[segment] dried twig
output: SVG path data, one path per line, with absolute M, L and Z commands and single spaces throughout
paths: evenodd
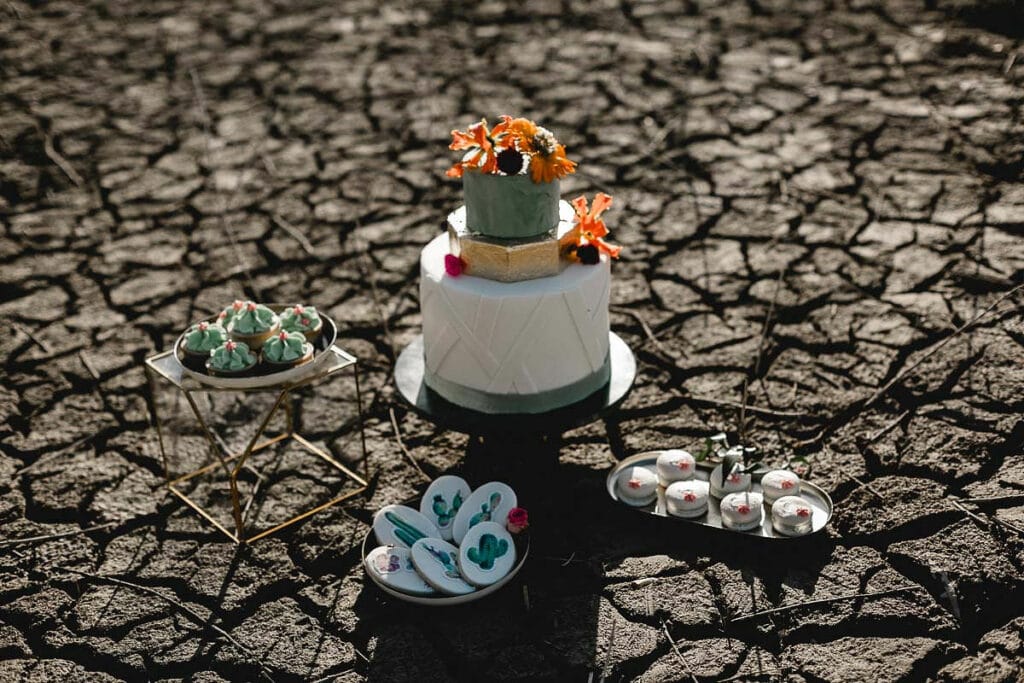
M 744 377 L 741 395 L 738 431 L 740 444 L 746 444 L 746 413 L 749 394 L 749 381 L 751 376 L 761 379 L 761 385 L 767 397 L 768 392 L 760 376 L 760 368 L 771 320 L 773 315 L 785 270 L 784 268 L 780 268 L 776 282 L 776 285 L 770 305 L 764 319 L 758 345 L 752 372 Z
M 909 414 L 910 410 L 908 409 L 901 414 L 868 439 L 868 443 L 873 443 L 880 439 L 902 422 Z
M 915 590 L 925 590 L 919 585 L 907 585 L 896 588 L 881 591 L 867 592 L 858 592 L 835 597 L 801 602 L 763 610 L 733 618 L 729 623 L 734 623 L 758 618 L 766 615 L 779 613 L 808 606 L 821 605 L 847 600 L 870 597 L 877 597 Z
M 991 312 L 1005 300 L 1024 288 L 1024 282 L 1007 291 L 981 312 L 955 330 L 949 335 L 932 347 L 913 363 L 902 370 L 888 382 L 876 391 L 862 406 L 860 410 L 865 410 L 883 396 L 895 385 L 901 381 L 918 367 L 926 360 L 935 354 L 949 342 L 977 323 Z
M 308 254 L 312 256 L 317 256 L 313 245 L 304 234 L 285 220 L 280 216 L 275 214 L 272 219 L 275 224 L 286 232 L 297 241 L 300 247 Z
M 637 312 L 621 306 L 611 306 L 610 310 L 628 315 L 636 320 L 647 338 L 662 354 L 671 359 L 677 359 L 679 356 L 668 351 L 656 337 L 653 331 L 643 317 Z
M 424 472 L 404 443 L 400 431 L 394 409 L 395 408 L 389 407 L 389 415 L 396 439 L 401 451 L 425 481 L 431 481 L 431 477 Z
M 885 501 L 884 496 L 875 489 L 871 484 L 864 481 L 858 477 L 852 474 L 849 474 L 850 479 L 857 483 L 861 487 L 866 489 L 873 494 L 880 500 Z
M 194 620 L 197 624 L 211 629 L 228 640 L 233 645 L 247 655 L 255 659 L 260 667 L 262 677 L 269 681 L 273 682 L 269 669 L 257 655 L 223 628 L 205 619 L 196 611 L 178 600 L 152 588 L 109 576 L 98 575 L 68 567 L 62 567 L 66 571 L 99 581 L 130 588 L 158 598 L 173 606 Z
M 211 121 L 199 76 L 195 68 L 189 67 L 189 73 L 195 94 L 197 106 L 201 117 L 204 136 L 204 163 L 208 170 L 212 167 L 210 150 L 212 145 Z M 229 228 L 226 218 L 229 208 L 229 198 L 222 196 L 222 204 L 219 219 L 220 228 L 226 234 L 240 264 L 244 270 L 249 289 L 259 298 L 259 293 L 256 289 L 249 264 L 240 249 L 233 230 Z M 236 193 L 241 187 L 241 181 L 235 187 Z
M 93 378 L 94 380 L 99 381 L 102 377 L 86 354 L 84 350 L 80 350 L 78 354 L 79 358 L 86 369 Z
M 75 442 L 47 455 L 41 457 L 18 470 L 14 474 L 15 477 L 25 473 L 34 468 L 58 458 L 69 451 L 73 450 L 95 438 L 96 434 L 90 434 L 75 441 Z
M 813 418 L 817 416 L 806 413 L 776 410 L 747 405 L 745 411 L 773 417 L 786 418 Z M 738 402 L 694 395 L 684 395 L 684 398 L 694 402 L 729 408 L 739 408 L 742 404 Z
M 76 187 L 81 187 L 86 183 L 74 168 L 54 147 L 52 136 L 48 133 L 44 133 L 44 151 L 47 157 L 57 165 L 70 180 L 74 183 Z
M 969 510 L 965 507 L 957 499 L 951 499 L 951 504 L 972 519 L 978 522 L 987 528 L 989 527 L 991 523 L 995 523 L 1005 527 L 1019 534 L 1024 535 L 1024 529 L 1020 528 L 1015 525 L 995 517 L 988 519 L 984 518 L 977 514 Z
M 690 679 L 695 683 L 699 682 L 675 641 L 670 634 L 666 622 L 663 620 L 661 621 L 662 629 L 670 645 L 672 650 Z
M 991 496 L 971 497 L 959 497 L 960 501 L 977 505 L 982 504 L 1005 502 L 1020 502 L 1024 501 L 1024 492 L 1017 494 L 1011 494 Z
M 84 534 L 116 526 L 121 522 L 110 522 L 102 524 L 66 532 L 30 537 L 19 538 L 0 541 L 0 547 L 8 547 L 32 543 L 42 542 L 70 537 Z
M 310 683 L 326 683 L 337 679 L 347 675 L 353 672 L 355 670 L 352 668 L 348 668 L 343 671 L 333 674 L 314 680 Z
M 35 335 L 33 331 L 22 325 L 16 322 L 12 323 L 12 327 L 22 332 L 46 354 L 50 355 L 52 352 L 48 345 L 42 340 Z
M 369 268 L 361 267 L 365 264 L 360 263 L 364 280 L 369 282 L 372 296 L 377 313 L 381 320 L 382 329 L 390 351 L 390 355 L 393 360 L 396 357 L 395 346 L 388 321 L 388 317 L 385 313 L 377 283 L 376 269 L 372 267 Z M 364 253 L 364 259 L 369 260 L 369 252 Z

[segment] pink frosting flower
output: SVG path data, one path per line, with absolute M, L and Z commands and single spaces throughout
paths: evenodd
M 527 529 L 529 525 L 527 509 L 516 507 L 509 511 L 507 518 L 507 530 L 513 534 L 517 534 Z
M 806 517 L 810 516 L 811 512 L 808 508 L 801 507 L 796 510 L 797 515 L 801 517 Z
M 450 254 L 445 255 L 444 264 L 446 273 L 450 276 L 455 277 L 461 275 L 464 269 L 464 264 L 460 257 Z

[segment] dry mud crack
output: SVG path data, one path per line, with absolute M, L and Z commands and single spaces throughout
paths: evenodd
M 1013 2 L 547 2 L 33 3 L 11 0 L 0 5 L 0 385 L 0 680 L 167 680 L 573 680 L 1013 681 L 1023 677 L 1024 641 L 1024 292 L 1004 296 L 1024 280 L 1024 49 Z M 503 112 L 528 114 L 556 131 L 580 166 L 563 193 L 606 191 L 616 196 L 609 223 L 626 256 L 614 267 L 611 320 L 641 361 L 638 385 L 615 418 L 544 442 L 483 442 L 437 429 L 401 409 L 389 379 L 396 352 L 418 332 L 418 254 L 458 199 L 458 187 L 444 179 L 448 129 Z M 264 301 L 312 301 L 339 319 L 342 344 L 362 359 L 372 480 L 369 494 L 250 547 L 234 547 L 164 490 L 142 361 L 195 319 L 244 294 Z M 612 459 L 737 428 L 745 382 L 747 431 L 777 461 L 794 452 L 812 457 L 815 480 L 832 493 L 839 511 L 825 543 L 775 554 L 672 537 L 608 506 L 602 480 Z M 386 601 L 362 576 L 358 548 L 375 508 L 422 493 L 424 478 L 402 454 L 391 424 L 392 407 L 405 444 L 428 477 L 454 469 L 473 481 L 508 479 L 531 509 L 535 547 L 522 581 L 479 607 L 427 612 Z M 311 438 L 350 463 L 358 453 L 351 386 L 339 380 L 306 395 L 296 419 Z M 342 484 L 291 453 L 254 464 L 274 495 L 251 513 L 267 520 L 325 497 Z M 209 406 L 230 423 L 225 438 L 236 444 L 261 404 L 224 399 Z M 174 445 L 197 465 L 206 454 L 201 436 L 181 420 Z M 976 325 L 944 341 L 994 303 Z

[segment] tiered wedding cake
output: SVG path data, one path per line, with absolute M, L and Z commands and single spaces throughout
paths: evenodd
M 551 133 L 527 120 L 506 117 L 490 131 L 484 120 L 464 131 L 453 131 L 452 148 L 467 153 L 447 174 L 463 178 L 465 205 L 448 216 L 448 231 L 432 240 L 421 253 L 420 301 L 423 319 L 425 367 L 425 384 L 453 404 L 488 413 L 541 413 L 580 401 L 606 385 L 610 377 L 608 300 L 610 284 L 610 259 L 618 256 L 619 249 L 602 241 L 608 230 L 599 217 L 611 203 L 611 196 L 599 193 L 590 207 L 584 196 L 570 203 L 559 200 L 559 180 L 575 168 Z

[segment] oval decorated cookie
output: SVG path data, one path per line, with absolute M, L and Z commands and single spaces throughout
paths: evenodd
M 463 578 L 458 561 L 459 549 L 445 540 L 433 538 L 419 539 L 412 547 L 411 554 L 413 564 L 421 576 L 432 586 L 440 592 L 450 595 L 463 595 L 477 590 Z
M 433 481 L 427 489 L 420 503 L 420 512 L 437 527 L 442 538 L 449 541 L 453 540 L 453 528 L 456 515 L 471 494 L 471 490 L 467 482 L 460 477 L 451 475 L 444 475 Z
M 416 570 L 412 563 L 410 552 L 407 548 L 392 546 L 379 546 L 367 553 L 364 562 L 365 569 L 382 583 L 400 592 L 412 595 L 431 595 L 436 593 L 435 589 L 425 581 Z
M 492 522 L 482 522 L 475 525 L 467 532 L 459 549 L 459 564 L 463 577 L 469 582 L 480 587 L 488 586 L 505 577 L 516 564 L 516 550 L 511 536 L 503 524 Z
M 517 504 L 517 497 L 513 489 L 503 482 L 489 482 L 474 490 L 456 515 L 453 526 L 453 539 L 455 543 L 461 545 L 465 536 L 471 527 L 483 522 L 497 522 L 504 530 L 508 514 Z
M 382 545 L 396 545 L 409 548 L 418 540 L 425 537 L 440 538 L 439 531 L 433 523 L 418 511 L 403 505 L 389 505 L 380 509 L 375 515 L 373 521 L 373 529 L 378 542 Z

